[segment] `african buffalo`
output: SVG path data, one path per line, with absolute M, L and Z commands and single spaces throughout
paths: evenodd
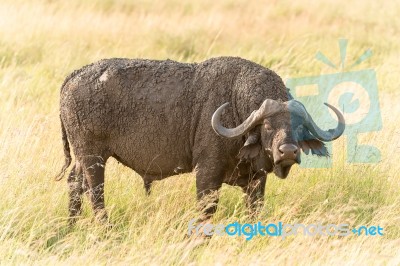
M 218 190 L 223 183 L 240 186 L 248 196 L 249 207 L 254 208 L 263 200 L 267 173 L 273 173 L 281 178 L 286 178 L 292 165 L 300 162 L 300 150 L 321 156 L 329 156 L 323 141 L 332 141 L 343 133 L 345 126 L 344 118 L 336 108 L 327 104 L 336 114 L 339 122 L 337 127 L 326 131 L 319 128 L 301 103 L 292 99 L 280 77 L 274 72 L 248 60 L 232 57 L 221 57 L 207 60 L 201 63 L 181 63 L 169 60 L 160 61 L 137 59 L 105 59 L 79 69 L 68 76 L 62 85 L 60 101 L 60 115 L 64 150 L 66 161 L 61 173 L 61 178 L 71 162 L 69 142 L 73 148 L 76 162 L 68 178 L 69 190 L 69 212 L 72 219 L 81 212 L 81 195 L 87 188 L 97 218 L 101 220 L 107 219 L 104 203 L 104 168 L 108 158 L 113 157 L 142 176 L 146 192 L 150 192 L 151 182 L 177 174 L 195 171 L 196 177 L 197 196 L 204 208 L 205 217 L 209 217 L 215 212 L 218 199 Z M 205 204 L 205 197 L 216 204 Z

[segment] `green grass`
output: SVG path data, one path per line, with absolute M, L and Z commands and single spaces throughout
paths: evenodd
M 285 1 L 267 4 L 244 1 L 200 1 L 183 3 L 179 1 L 92 1 L 3 0 L 0 6 L 0 262 L 7 264 L 193 264 L 344 264 L 399 264 L 400 228 L 399 165 L 396 160 L 400 151 L 398 75 L 400 68 L 398 63 L 400 43 L 397 32 L 400 27 L 397 2 L 369 3 L 359 0 L 329 2 Z M 378 165 L 348 164 L 343 150 L 344 138 L 334 143 L 333 167 L 328 169 L 306 169 L 296 166 L 286 181 L 269 174 L 263 211 L 259 217 L 252 218 L 247 215 L 241 188 L 223 186 L 218 210 L 213 220 L 214 224 L 220 223 L 261 221 L 311 224 L 322 221 L 338 224 L 347 223 L 353 226 L 378 224 L 384 227 L 385 235 L 381 237 L 306 237 L 301 235 L 284 239 L 255 237 L 252 241 L 224 236 L 207 239 L 190 239 L 186 237 L 188 222 L 197 216 L 194 175 L 190 174 L 173 177 L 156 183 L 151 196 L 145 195 L 141 178 L 132 171 L 111 160 L 106 167 L 106 205 L 114 227 L 109 230 L 93 221 L 93 215 L 86 198 L 83 214 L 74 228 L 67 227 L 67 181 L 55 182 L 53 178 L 62 166 L 63 156 L 59 120 L 59 89 L 66 75 L 84 65 L 103 58 L 117 57 L 170 59 L 188 62 L 198 62 L 214 56 L 231 55 L 247 58 L 272 69 L 285 78 L 332 73 L 336 71 L 313 59 L 317 51 L 323 52 L 337 65 L 340 59 L 337 40 L 344 37 L 349 39 L 347 66 L 370 47 L 375 55 L 353 70 L 373 68 L 377 74 L 383 125 L 382 131 L 362 134 L 358 142 L 377 146 L 383 155 Z

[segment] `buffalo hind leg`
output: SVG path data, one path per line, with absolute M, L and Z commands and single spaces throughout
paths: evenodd
M 68 177 L 69 195 L 69 218 L 70 224 L 74 224 L 76 221 L 76 217 L 80 215 L 81 213 L 82 202 L 83 186 L 83 179 L 82 170 L 79 164 L 80 163 L 76 163 L 72 169 Z
M 82 160 L 82 165 L 85 177 L 87 182 L 88 188 L 89 196 L 96 219 L 102 223 L 106 223 L 108 219 L 107 214 L 105 209 L 104 196 L 104 179 L 105 163 L 106 159 L 104 159 L 100 156 L 85 156 Z

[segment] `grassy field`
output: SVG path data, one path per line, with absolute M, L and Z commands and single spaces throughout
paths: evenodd
M 96 0 L 81 1 L 19 0 L 1 0 L 0 9 L 0 264 L 115 264 L 243 264 L 340 264 L 345 265 L 400 264 L 400 165 L 398 161 L 400 149 L 399 61 L 400 53 L 400 3 L 396 1 L 310 1 L 227 1 L 200 1 L 183 3 L 177 0 L 160 1 Z M 53 178 L 64 164 L 59 119 L 59 90 L 65 76 L 75 69 L 102 58 L 116 57 L 170 59 L 187 62 L 198 62 L 214 56 L 229 55 L 244 57 L 274 70 L 284 78 L 333 73 L 337 72 L 315 60 L 314 55 L 320 50 L 336 64 L 340 62 L 337 40 L 343 37 L 349 39 L 347 62 L 352 62 L 370 47 L 375 54 L 354 70 L 373 68 L 377 74 L 383 127 L 381 131 L 361 135 L 360 143 L 373 145 L 381 149 L 382 159 L 378 164 L 347 164 L 344 149 L 345 137 L 334 143 L 333 169 L 305 169 L 295 166 L 287 180 L 280 180 L 272 175 L 268 177 L 265 208 L 257 219 L 265 223 L 274 221 L 308 224 L 323 221 L 336 224 L 347 223 L 351 225 L 379 225 L 384 227 L 384 236 L 310 237 L 299 235 L 285 239 L 256 237 L 250 242 L 241 237 L 214 237 L 210 239 L 189 239 L 185 236 L 189 220 L 196 218 L 195 181 L 193 175 L 180 175 L 156 183 L 151 197 L 145 195 L 141 178 L 134 172 L 110 160 L 106 170 L 106 206 L 115 227 L 108 231 L 94 222 L 87 199 L 83 216 L 74 228 L 67 227 L 67 181 L 55 182 Z M 238 188 L 224 186 L 218 211 L 212 223 L 246 222 L 251 220 L 246 215 L 242 192 Z

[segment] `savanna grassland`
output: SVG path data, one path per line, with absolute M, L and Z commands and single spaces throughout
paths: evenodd
M 31 0 L 1 0 L 0 5 L 0 260 L 1 264 L 143 264 L 293 264 L 303 265 L 338 264 L 345 265 L 400 264 L 400 104 L 399 65 L 400 51 L 400 3 L 396 1 L 265 1 L 161 1 L 95 0 L 81 1 Z M 381 131 L 361 134 L 360 143 L 377 146 L 381 152 L 381 161 L 376 164 L 350 164 L 346 162 L 345 136 L 333 144 L 333 167 L 328 169 L 305 169 L 295 166 L 287 180 L 280 180 L 272 175 L 268 177 L 265 208 L 258 218 L 251 220 L 246 214 L 242 191 L 236 187 L 223 186 L 219 208 L 212 223 L 260 221 L 308 224 L 323 221 L 335 224 L 347 223 L 353 226 L 378 224 L 384 228 L 384 236 L 310 237 L 299 235 L 285 239 L 260 237 L 247 241 L 241 237 L 214 237 L 210 239 L 190 239 L 186 237 L 188 221 L 196 217 L 195 181 L 192 174 L 180 175 L 155 183 L 152 195 L 145 196 L 141 177 L 111 159 L 106 167 L 106 205 L 114 228 L 107 230 L 95 222 L 86 198 L 84 212 L 74 229 L 67 226 L 67 189 L 66 178 L 59 182 L 53 180 L 64 162 L 59 121 L 59 90 L 65 76 L 75 69 L 100 59 L 115 57 L 170 59 L 187 62 L 198 62 L 214 56 L 235 55 L 254 61 L 279 73 L 283 79 L 337 72 L 314 59 L 315 52 L 321 51 L 337 65 L 340 61 L 337 39 L 349 39 L 347 62 L 354 62 L 368 47 L 374 52 L 373 56 L 353 69 L 375 69 L 377 76 L 383 124 Z

